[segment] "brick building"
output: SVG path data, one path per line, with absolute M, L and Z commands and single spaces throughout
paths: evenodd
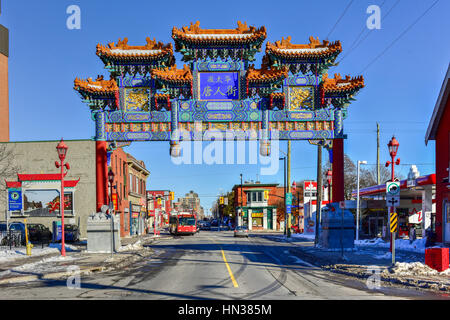
M 284 230 L 284 214 L 277 214 L 277 210 L 282 206 L 284 197 L 284 187 L 278 187 L 278 184 L 267 184 L 248 182 L 246 182 L 241 185 L 234 185 L 233 189 L 235 197 L 234 200 L 234 205 L 238 213 L 238 225 L 243 225 L 248 226 L 249 230 Z M 267 200 L 264 196 L 265 191 L 269 191 Z
M 441 242 L 450 243 L 450 185 L 449 181 L 450 173 L 450 102 L 449 98 L 450 90 L 449 80 L 450 74 L 450 65 L 449 65 L 435 106 L 433 112 L 425 138 L 425 143 L 431 140 L 435 140 L 436 177 L 436 222 L 435 227 L 436 241 Z
M 121 228 L 120 233 L 121 237 L 129 236 L 130 232 L 130 222 L 131 220 L 128 196 L 129 190 L 128 175 L 128 160 L 127 155 L 122 148 L 118 148 L 111 153 L 109 162 L 110 164 L 109 168 L 112 169 L 114 174 L 113 191 L 117 196 L 116 198 L 117 203 L 116 216 L 119 215 L 120 217 L 120 226 Z
M 155 214 L 157 211 L 160 215 L 160 220 L 163 225 L 168 223 L 171 212 L 174 210 L 173 202 L 170 198 L 170 190 L 147 190 L 148 215 L 150 223 L 152 226 L 155 218 Z M 157 200 L 159 197 L 160 201 Z
M 147 179 L 150 175 L 150 171 L 147 170 L 144 162 L 136 159 L 134 157 L 127 153 L 128 173 L 128 196 L 130 211 L 130 220 L 131 218 L 130 231 L 130 235 L 140 234 L 144 233 L 148 225 L 147 218 L 146 189 Z

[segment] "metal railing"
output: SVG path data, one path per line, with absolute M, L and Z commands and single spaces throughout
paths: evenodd
M 7 231 L 0 231 L 0 247 L 12 249 L 12 248 L 23 247 L 25 246 L 25 239 L 21 231 L 16 231 L 11 230 Z
M 9 249 L 26 247 L 26 237 L 22 231 L 14 230 L 7 231 L 0 231 L 0 249 Z M 43 248 L 48 246 L 52 241 L 52 239 L 42 237 L 39 235 L 35 237 L 29 237 L 28 241 L 35 247 L 39 246 Z

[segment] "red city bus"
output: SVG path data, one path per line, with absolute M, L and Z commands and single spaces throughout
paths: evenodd
M 170 234 L 179 235 L 194 235 L 197 231 L 197 218 L 195 214 L 185 213 L 181 213 L 181 214 L 170 216 L 169 223 L 169 230 Z

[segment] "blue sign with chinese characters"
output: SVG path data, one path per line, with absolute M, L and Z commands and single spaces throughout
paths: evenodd
M 235 100 L 239 99 L 239 72 L 199 72 L 200 93 L 199 91 L 200 100 Z
M 18 211 L 22 210 L 22 190 L 20 189 L 9 189 L 8 192 L 8 210 L 11 211 Z

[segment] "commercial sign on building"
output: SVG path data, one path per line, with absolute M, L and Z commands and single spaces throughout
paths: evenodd
M 258 212 L 256 213 L 252 213 L 252 218 L 260 218 L 264 217 L 264 213 L 262 212 Z
M 8 189 L 8 210 L 11 211 L 18 211 L 22 210 L 22 190 L 20 189 L 10 188 L 12 189 Z

